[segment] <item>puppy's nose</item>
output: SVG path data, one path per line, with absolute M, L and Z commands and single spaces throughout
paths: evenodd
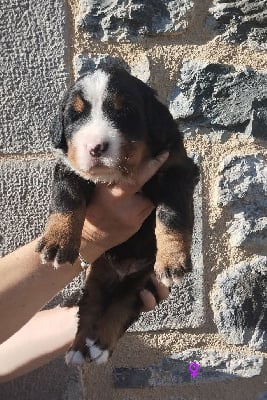
M 94 147 L 89 150 L 89 152 L 92 157 L 96 157 L 96 158 L 100 157 L 107 151 L 109 147 L 109 143 L 108 142 L 104 142 L 100 144 L 98 144 Z

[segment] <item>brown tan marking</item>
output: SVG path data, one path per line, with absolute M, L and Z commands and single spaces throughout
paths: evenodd
M 155 266 L 155 271 L 159 279 L 161 279 L 166 275 L 164 274 L 170 275 L 170 279 L 174 279 L 175 277 L 179 277 L 181 271 L 181 277 L 188 268 L 188 260 L 190 260 L 191 236 L 190 232 L 179 232 L 170 230 L 163 225 L 161 221 L 157 217 L 156 224 L 156 230 L 155 230 L 157 241 L 157 254 Z
M 74 169 L 78 170 L 77 154 L 77 150 L 76 148 L 70 140 L 67 141 L 68 145 L 68 148 L 67 157 Z
M 84 206 L 72 212 L 64 214 L 65 213 L 56 213 L 50 215 L 43 236 L 37 249 L 39 251 L 50 261 L 57 258 L 57 257 L 65 259 L 70 262 L 74 262 L 74 260 L 68 258 L 76 254 L 79 250 L 82 230 L 84 222 L 86 208 L 84 203 Z
M 112 102 L 113 100 L 113 106 L 116 111 L 117 109 L 117 111 L 122 109 L 124 105 L 124 97 L 120 95 L 116 94 L 113 97 Z
M 78 95 L 77 95 L 73 98 L 72 103 L 73 107 L 76 112 L 81 113 L 84 111 L 85 106 L 84 102 L 80 96 Z

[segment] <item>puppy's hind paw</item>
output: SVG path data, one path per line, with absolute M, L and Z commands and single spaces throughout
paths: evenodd
M 73 365 L 80 366 L 86 363 L 94 362 L 97 364 L 103 364 L 107 362 L 110 356 L 110 351 L 107 349 L 101 349 L 95 342 L 95 341 L 89 338 L 85 338 L 85 344 L 83 348 L 83 353 L 79 350 L 75 350 L 72 348 L 69 349 L 65 356 L 65 361 L 67 365 Z
M 98 364 L 102 364 L 107 362 L 109 358 L 110 354 L 109 350 L 105 349 L 101 349 L 100 347 L 96 345 L 94 341 L 89 338 L 86 338 L 86 346 L 88 347 L 89 357 L 91 361 L 95 361 Z
M 77 365 L 75 366 L 83 365 L 86 361 L 85 359 L 80 351 L 69 350 L 66 354 L 65 357 L 65 361 L 67 365 Z

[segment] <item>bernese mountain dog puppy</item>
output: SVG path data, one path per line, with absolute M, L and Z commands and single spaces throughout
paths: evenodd
M 99 69 L 81 76 L 67 92 L 52 133 L 55 148 L 60 149 L 61 155 L 55 168 L 50 208 L 50 215 L 43 235 L 37 248 L 44 262 L 53 262 L 55 267 L 67 262 L 73 263 L 78 256 L 86 208 L 93 197 L 95 185 L 99 182 L 112 183 L 134 180 L 135 172 L 144 161 L 155 157 L 167 149 L 170 153 L 169 158 L 154 177 L 145 184 L 141 191 L 156 205 L 155 210 L 146 220 L 138 232 L 127 241 L 109 250 L 91 265 L 82 298 L 79 302 L 79 319 L 76 337 L 66 356 L 67 363 L 81 364 L 87 361 L 105 362 L 112 353 L 119 338 L 138 317 L 142 309 L 142 303 L 139 296 L 140 289 L 147 288 L 157 297 L 149 276 L 153 270 L 161 281 L 170 286 L 174 282 L 179 281 L 184 274 L 192 269 L 191 264 L 190 252 L 193 224 L 193 191 L 199 175 L 198 168 L 187 155 L 176 124 L 167 108 L 157 100 L 154 90 L 124 70 L 113 68 L 111 69 Z

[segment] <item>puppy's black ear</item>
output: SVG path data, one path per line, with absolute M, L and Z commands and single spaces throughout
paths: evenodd
M 153 150 L 156 154 L 166 149 L 175 151 L 181 145 L 182 139 L 178 129 L 178 127 L 167 107 L 158 100 L 155 90 L 150 89 L 148 93 L 146 104 L 146 112 L 148 124 L 149 136 Z
M 67 145 L 65 136 L 64 121 L 64 113 L 66 101 L 66 97 L 65 95 L 59 107 L 59 109 L 57 114 L 52 122 L 50 129 L 50 133 L 52 141 L 53 146 L 57 149 L 62 149 L 65 153 L 67 150 Z

